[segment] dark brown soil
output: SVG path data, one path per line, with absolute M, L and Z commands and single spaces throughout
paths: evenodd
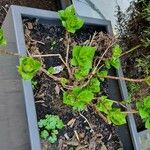
M 11 5 L 17 5 L 30 7 L 44 9 L 51 10 L 55 11 L 59 9 L 59 5 L 57 1 L 58 0 L 0 0 L 0 27 L 5 17 L 10 6 Z
M 123 149 L 115 127 L 104 122 L 105 121 L 99 117 L 89 105 L 86 110 L 81 112 L 74 111 L 68 106 L 63 104 L 62 97 L 62 92 L 57 83 L 42 73 L 40 73 L 34 78 L 38 83 L 34 91 L 35 102 L 38 120 L 43 118 L 47 114 L 52 114 L 60 116 L 66 126 L 59 132 L 58 140 L 55 144 L 51 144 L 46 141 L 41 141 L 43 150 L 59 150 L 57 149 L 66 150 L 119 150 Z M 24 19 L 25 29 L 25 34 L 31 35 L 26 39 L 26 43 L 28 48 L 31 53 L 33 52 L 39 54 L 49 54 L 53 53 L 61 54 L 65 59 L 65 47 L 64 43 L 65 39 L 65 31 L 63 27 L 55 26 L 40 24 L 34 20 Z M 73 40 L 72 41 L 73 44 L 77 44 L 82 43 L 90 39 L 88 38 L 93 35 L 96 29 L 92 28 L 85 28 L 79 31 L 75 34 L 71 36 Z M 52 66 L 63 65 L 57 57 L 50 57 L 42 60 L 46 63 L 46 68 Z M 88 124 L 85 120 L 80 114 L 80 113 L 84 115 L 88 120 L 94 130 L 94 134 L 91 130 Z M 107 96 L 107 83 L 102 85 L 102 93 L 105 93 Z M 69 125 L 67 125 L 69 121 L 74 119 L 75 121 L 72 127 Z M 43 42 L 43 44 L 38 44 L 39 42 L 34 43 L 29 40 L 31 38 L 37 41 Z M 56 76 L 66 76 L 66 72 L 65 70 Z M 77 132 L 79 139 L 77 139 L 75 135 L 75 131 Z M 27 29 L 30 25 L 31 30 Z

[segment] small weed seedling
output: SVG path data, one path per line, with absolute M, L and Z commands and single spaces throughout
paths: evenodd
M 55 143 L 57 140 L 57 138 L 58 130 L 63 128 L 64 126 L 63 122 L 62 121 L 59 117 L 60 116 L 54 115 L 46 115 L 44 119 L 41 119 L 38 123 L 38 125 L 41 130 L 40 135 L 42 139 L 49 139 L 47 140 L 51 143 Z

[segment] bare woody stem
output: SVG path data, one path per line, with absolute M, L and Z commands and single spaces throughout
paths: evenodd
M 133 79 L 122 77 L 118 77 L 112 76 L 106 75 L 108 76 L 99 76 L 97 77 L 104 78 L 105 78 L 117 80 L 123 80 L 131 82 L 138 82 L 136 83 L 140 82 L 144 82 L 146 80 L 144 79 Z
M 129 53 L 130 53 L 140 47 L 141 47 L 141 44 L 138 45 L 125 52 L 120 55 L 120 57 L 121 57 Z
M 43 68 L 39 69 L 43 72 L 49 77 L 55 81 L 61 81 L 61 78 L 57 78 L 57 77 L 48 73 L 46 69 Z
M 95 31 L 90 42 L 89 46 L 92 46 L 92 44 L 97 33 Z
M 43 72 L 49 77 L 55 81 L 60 82 L 61 82 L 62 78 L 59 78 L 55 76 L 48 73 L 46 69 L 43 68 L 39 69 Z M 74 87 L 67 85 L 62 86 L 64 87 L 64 88 L 69 90 L 73 88 Z
M 81 87 L 84 87 L 88 85 L 91 79 L 95 74 L 98 68 L 98 67 L 103 59 L 103 58 L 108 51 L 114 44 L 116 42 L 112 42 L 107 48 L 102 55 L 99 60 L 97 64 L 93 70 L 91 74 L 88 79 L 88 81 Z
M 66 64 L 61 55 L 59 54 L 46 54 L 44 55 L 32 55 L 30 56 L 35 58 L 44 57 L 59 57 L 61 61 L 62 61 L 65 66 L 66 66 Z
M 90 104 L 90 105 L 97 114 L 107 123 L 110 124 L 105 116 L 98 110 L 94 104 Z
M 72 80 L 73 77 L 72 72 L 69 66 L 69 51 L 70 47 L 69 45 L 70 43 L 69 38 L 69 34 L 70 33 L 66 32 L 66 39 L 67 43 L 66 48 L 67 48 L 66 53 L 66 59 L 65 63 L 68 71 L 69 76 Z

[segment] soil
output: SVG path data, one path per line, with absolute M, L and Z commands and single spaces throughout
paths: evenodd
M 117 128 L 112 125 L 108 125 L 89 105 L 86 110 L 81 112 L 73 111 L 72 108 L 64 104 L 62 100 L 62 91 L 59 84 L 54 81 L 41 72 L 39 72 L 34 79 L 38 82 L 34 90 L 34 94 L 37 114 L 38 120 L 42 119 L 47 114 L 51 114 L 58 115 L 64 122 L 65 126 L 59 133 L 58 137 L 58 141 L 54 144 L 49 143 L 45 140 L 41 140 L 43 150 L 122 150 L 122 144 L 117 133 Z M 53 53 L 57 54 L 61 54 L 64 59 L 65 57 L 65 31 L 63 27 L 58 26 L 54 26 L 43 24 L 38 23 L 37 20 L 26 19 L 24 19 L 24 23 L 26 39 L 26 44 L 28 49 L 30 53 L 39 54 L 49 54 Z M 91 27 L 84 27 L 82 30 L 78 31 L 73 35 L 71 35 L 72 41 L 72 45 L 79 44 L 86 42 L 94 33 L 95 29 Z M 52 66 L 63 65 L 57 57 L 50 57 L 48 58 L 43 58 L 42 60 L 45 64 L 46 69 Z M 107 91 L 108 89 L 106 81 L 102 86 L 102 93 L 108 95 Z M 55 76 L 67 76 L 65 70 Z M 94 131 L 93 133 L 90 128 L 88 123 L 86 122 L 84 116 L 88 120 Z M 71 124 L 70 126 L 70 122 L 74 122 Z
M 1 26 L 4 19 L 11 4 L 12 5 L 17 5 L 30 7 L 43 9 L 56 11 L 56 10 L 60 9 L 59 5 L 57 1 L 58 0 L 41 0 L 43 1 L 39 0 L 0 0 L 0 26 Z

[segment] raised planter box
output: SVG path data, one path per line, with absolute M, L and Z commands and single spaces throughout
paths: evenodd
M 21 55 L 26 55 L 26 48 L 24 36 L 23 26 L 22 21 L 22 17 L 28 17 L 37 18 L 40 22 L 50 24 L 60 24 L 59 19 L 56 12 L 42 10 L 24 7 L 15 6 L 11 6 L 3 24 L 3 28 L 5 32 L 8 43 L 9 50 L 14 50 L 13 47 L 17 46 L 17 52 Z M 24 93 L 24 97 L 26 112 L 28 124 L 31 148 L 33 150 L 40 150 L 40 142 L 39 133 L 37 125 L 37 119 L 34 101 L 33 93 L 31 83 L 30 81 L 26 81 L 22 80 L 23 87 Z M 122 81 L 118 82 L 120 83 L 119 85 L 117 81 L 111 80 L 109 82 L 109 92 L 110 98 L 119 100 L 120 98 L 121 100 L 121 93 L 124 100 L 127 98 L 127 90 L 125 84 L 126 83 Z M 103 20 L 91 18 L 82 18 L 85 20 L 85 24 L 88 25 L 93 25 L 99 28 L 102 28 L 102 30 L 112 34 L 112 30 L 110 21 Z M 129 115 L 128 119 L 130 124 L 131 131 L 133 138 L 135 149 L 138 145 L 139 147 L 140 140 L 140 136 L 143 132 L 135 134 L 136 130 L 136 128 L 134 120 L 132 115 Z M 122 139 L 124 139 L 124 148 L 130 150 L 131 148 L 131 142 L 129 138 L 128 131 L 127 127 L 122 126 L 124 127 L 121 127 L 122 133 Z M 122 71 L 120 70 L 116 73 L 120 76 L 122 76 Z M 112 73 L 115 74 L 115 72 Z

